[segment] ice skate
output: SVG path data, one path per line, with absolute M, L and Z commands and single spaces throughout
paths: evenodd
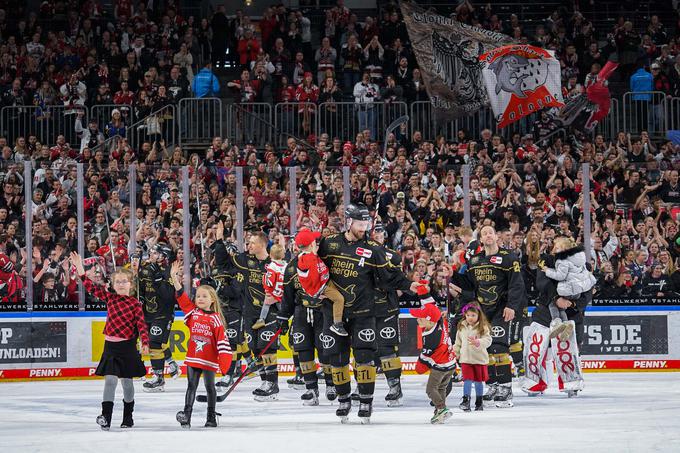
M 150 393 L 159 392 L 164 392 L 164 387 L 165 381 L 163 375 L 154 371 L 154 375 L 143 384 L 143 390 Z
M 400 407 L 402 404 L 401 400 L 403 395 L 399 378 L 391 378 L 393 379 L 388 379 L 389 391 L 385 398 L 388 407 Z
M 334 333 L 339 336 L 343 336 L 344 337 L 348 336 L 348 332 L 345 329 L 342 323 L 343 322 L 336 322 L 331 325 L 329 329 Z
M 567 393 L 568 398 L 570 398 L 578 396 L 578 390 L 568 390 Z
M 483 411 L 483 401 L 482 396 L 476 396 L 475 403 L 475 411 Z
M 372 412 L 372 403 L 369 403 L 361 402 L 359 407 L 358 416 L 362 424 L 370 424 L 370 419 Z
M 444 408 L 436 410 L 432 418 L 431 419 L 431 423 L 434 424 L 440 424 L 444 423 L 447 419 L 451 417 L 452 414 L 450 410 L 446 407 L 444 407 Z
M 488 384 L 486 393 L 483 396 L 483 400 L 486 401 L 493 401 L 495 396 L 498 391 L 498 383 Z
M 352 399 L 347 396 L 343 396 L 345 397 L 340 397 L 339 402 L 339 406 L 336 410 L 336 416 L 340 417 L 341 423 L 347 423 L 349 414 L 351 410 L 352 404 Z
M 329 385 L 327 385 L 326 388 L 325 392 L 326 398 L 328 401 L 333 401 L 337 398 L 337 394 L 335 386 Z
M 266 325 L 265 320 L 260 318 L 252 325 L 252 329 L 257 330 L 265 326 Z
M 102 402 L 102 413 L 96 419 L 97 424 L 100 426 L 102 430 L 108 431 L 110 428 L 112 416 L 113 407 L 114 403 L 109 401 L 104 401 L 106 402 Z
M 496 407 L 500 408 L 504 408 L 513 407 L 513 396 L 511 384 L 506 384 L 498 385 L 497 392 L 494 397 L 494 403 Z
M 260 387 L 253 391 L 255 401 L 261 402 L 277 400 L 278 398 L 279 388 L 277 383 L 268 381 L 263 381 Z
M 206 423 L 205 423 L 204 427 L 217 427 L 219 424 L 219 420 L 218 416 L 221 416 L 221 414 L 216 412 L 214 408 L 208 408 L 207 415 Z
M 180 424 L 182 428 L 188 429 L 192 426 L 190 424 L 191 420 L 192 410 L 191 408 L 186 408 L 182 411 L 178 411 L 176 415 L 176 419 Z
M 297 367 L 295 376 L 292 378 L 287 380 L 287 382 L 288 388 L 296 390 L 304 390 L 305 388 L 305 383 L 301 372 L 299 368 L 298 369 Z
M 134 401 L 129 402 L 124 402 L 123 420 L 120 426 L 122 428 L 130 428 L 134 426 L 134 423 L 132 415 L 134 410 Z
M 318 389 L 309 389 L 300 396 L 303 401 L 303 406 L 319 406 L 319 393 Z
M 459 408 L 464 411 L 467 412 L 471 411 L 470 404 L 470 396 L 466 396 L 464 395 L 460 404 L 459 403 Z
M 176 379 L 180 377 L 182 373 L 181 369 L 177 363 L 173 360 L 171 360 L 168 364 L 169 373 L 172 379 Z
M 571 334 L 573 330 L 572 324 L 567 322 L 563 322 L 560 318 L 556 318 L 551 321 L 550 328 L 549 339 L 558 338 L 563 341 L 568 338 Z

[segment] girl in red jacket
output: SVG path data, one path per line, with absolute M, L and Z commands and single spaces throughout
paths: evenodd
M 215 409 L 216 403 L 215 373 L 219 371 L 223 374 L 227 374 L 232 358 L 232 352 L 229 342 L 225 336 L 225 324 L 217 294 L 214 288 L 206 285 L 199 286 L 196 293 L 195 301 L 193 303 L 182 289 L 181 266 L 180 262 L 174 262 L 171 268 L 171 274 L 174 286 L 177 292 L 177 300 L 182 310 L 185 314 L 184 320 L 190 332 L 190 337 L 184 362 L 187 367 L 188 388 L 186 393 L 184 410 L 177 413 L 176 418 L 183 428 L 190 428 L 191 417 L 198 384 L 202 374 L 208 398 L 208 406 L 206 427 L 217 427 L 217 422 Z
M 111 275 L 114 292 L 107 291 L 103 286 L 95 284 L 85 272 L 82 257 L 73 251 L 70 255 L 70 260 L 88 293 L 105 302 L 107 307 L 107 317 L 104 330 L 105 340 L 104 350 L 95 374 L 106 377 L 102 403 L 102 414 L 97 417 L 97 422 L 103 430 L 109 430 L 111 422 L 115 393 L 119 378 L 123 389 L 124 412 L 121 428 L 130 428 L 134 425 L 132 415 L 134 408 L 134 389 L 132 378 L 145 376 L 146 370 L 137 347 L 137 338 L 141 337 L 142 347 L 142 354 L 149 354 L 149 337 L 141 305 L 136 297 L 131 296 L 134 279 L 130 271 L 121 269 Z

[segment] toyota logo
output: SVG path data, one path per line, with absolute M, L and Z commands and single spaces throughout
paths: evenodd
M 275 333 L 271 331 L 267 330 L 265 331 L 264 331 L 260 334 L 260 338 L 264 341 L 269 341 L 274 337 Z
M 491 336 L 495 338 L 503 337 L 506 333 L 504 328 L 500 326 L 493 326 L 491 330 Z
M 246 342 L 250 344 L 252 341 L 252 336 L 248 333 L 246 331 L 245 336 L 245 338 Z
M 237 336 L 237 331 L 234 329 L 229 328 L 231 329 L 226 329 L 226 333 L 228 338 L 236 338 Z
M 161 335 L 163 331 L 161 327 L 155 325 L 153 326 L 152 326 L 150 330 L 150 334 L 156 336 Z
M 299 332 L 295 332 L 294 334 L 293 332 L 293 343 L 295 344 L 299 344 L 303 342 L 305 338 L 304 334 L 303 334 Z
M 375 339 L 375 334 L 374 330 L 370 329 L 361 329 L 363 330 L 359 331 L 358 336 L 361 341 L 368 342 L 373 342 Z
M 333 336 L 327 335 L 323 334 L 320 334 L 319 338 L 321 341 L 324 349 L 329 349 L 333 347 L 335 343 L 335 339 Z
M 380 330 L 380 337 L 384 339 L 390 339 L 395 338 L 397 333 L 395 328 L 391 327 L 385 327 Z

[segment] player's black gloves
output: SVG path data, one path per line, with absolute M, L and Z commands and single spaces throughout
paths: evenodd
M 286 318 L 281 317 L 277 317 L 277 328 L 281 330 L 281 334 L 279 335 L 286 335 L 289 329 L 289 320 Z

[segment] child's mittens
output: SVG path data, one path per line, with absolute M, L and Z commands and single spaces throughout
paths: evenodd
M 468 339 L 469 343 L 478 348 L 479 348 L 481 344 L 481 340 L 478 338 L 474 336 L 469 336 Z
M 429 292 L 429 282 L 426 280 L 421 280 L 417 282 L 421 285 L 419 286 L 418 286 L 416 291 L 417 295 L 422 296 L 426 296 Z

